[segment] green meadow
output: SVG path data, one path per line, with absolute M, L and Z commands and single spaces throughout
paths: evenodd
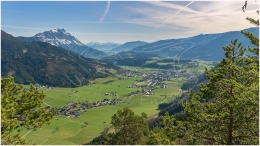
M 210 61 L 206 61 L 196 60 L 199 62 L 199 66 L 198 66 L 194 68 L 186 68 L 188 72 L 194 74 L 198 75 L 203 73 L 204 71 L 205 73 L 205 68 L 209 69 L 208 70 L 212 68 L 210 67 L 214 67 L 212 63 L 214 63 Z
M 160 62 L 163 61 L 159 58 L 154 57 L 154 58 L 151 59 L 153 60 L 149 60 L 145 62 L 145 64 L 156 63 L 158 65 L 164 66 L 165 65 L 172 65 L 172 69 L 174 69 L 174 66 L 182 69 L 186 69 L 187 71 L 187 73 L 194 74 L 198 75 L 204 72 L 206 66 L 209 70 L 211 66 L 212 68 L 213 66 L 213 61 L 193 60 L 198 62 L 199 66 L 198 66 L 191 68 L 182 65 L 177 63 L 169 62 Z M 159 69 L 157 68 L 150 68 L 142 67 L 138 67 L 130 66 L 132 67 L 126 66 L 121 66 L 122 68 L 130 70 L 144 71 L 147 72 L 153 72 L 157 70 Z
M 38 144 L 74 144 L 84 144 L 90 141 L 94 138 L 100 135 L 104 128 L 110 128 L 111 126 L 110 122 L 112 115 L 116 113 L 118 109 L 122 109 L 123 107 L 127 106 L 136 113 L 134 114 L 140 115 L 143 111 L 150 117 L 157 116 L 159 110 L 157 110 L 158 104 L 168 102 L 175 99 L 179 94 L 178 90 L 185 80 L 181 79 L 176 80 L 166 81 L 169 87 L 164 89 L 157 86 L 154 92 L 156 94 L 148 96 L 144 95 L 131 96 L 122 101 L 116 105 L 108 105 L 95 108 L 89 109 L 85 112 L 80 112 L 81 116 L 78 118 L 68 118 L 65 116 L 54 117 L 50 124 L 51 125 L 45 125 L 40 129 L 35 130 L 37 131 L 22 131 L 23 136 L 27 139 L 31 139 Z M 52 89 L 42 88 L 39 90 L 45 92 L 46 96 L 43 104 L 49 105 L 53 107 L 61 107 L 67 104 L 72 101 L 77 102 L 82 102 L 87 101 L 91 103 L 93 102 L 102 100 L 106 98 L 112 99 L 117 97 L 121 98 L 133 91 L 140 90 L 142 88 L 128 88 L 126 87 L 136 82 L 139 78 L 131 77 L 125 80 L 119 80 L 115 78 L 107 78 L 97 79 L 93 81 L 91 85 L 75 88 L 54 88 Z M 102 94 L 116 92 L 116 96 L 106 96 Z M 102 84 L 111 80 L 115 80 L 107 84 Z M 88 126 L 85 126 L 84 122 L 88 122 Z M 30 86 L 24 86 L 27 88 Z
M 74 144 L 72 145 L 84 144 L 90 141 L 94 138 L 100 135 L 104 128 L 110 128 L 110 131 L 113 131 L 110 123 L 112 115 L 116 113 L 118 109 L 121 109 L 126 106 L 130 107 L 138 116 L 144 111 L 150 118 L 157 116 L 159 110 L 157 110 L 159 104 L 169 102 L 173 100 L 180 95 L 179 90 L 181 86 L 188 79 L 182 78 L 175 79 L 173 78 L 169 81 L 162 81 L 167 84 L 168 88 L 161 88 L 157 85 L 153 91 L 154 95 L 147 96 L 145 95 L 141 95 L 131 96 L 121 101 L 119 104 L 102 106 L 96 108 L 88 109 L 86 112 L 82 111 L 80 112 L 81 116 L 78 118 L 69 118 L 65 116 L 57 116 L 53 118 L 49 125 L 44 125 L 42 128 L 35 131 L 21 131 L 22 135 L 27 139 L 32 139 L 35 143 L 47 145 L 66 144 Z M 142 89 L 140 88 L 127 88 L 127 86 L 134 84 L 136 81 L 141 79 L 141 77 L 129 77 L 126 79 L 120 80 L 116 77 L 109 77 L 107 78 L 100 78 L 91 81 L 91 84 L 82 87 L 72 88 L 55 88 L 49 89 L 45 88 L 41 88 L 38 90 L 45 92 L 46 95 L 43 106 L 62 107 L 73 101 L 74 102 L 83 102 L 87 101 L 91 103 L 104 100 L 105 98 L 112 99 L 125 97 L 128 93 Z M 209 67 L 212 66 L 210 62 L 205 62 L 199 61 L 199 67 L 186 69 L 188 73 L 203 73 L 205 67 Z M 123 68 L 148 72 L 155 71 L 156 69 L 137 67 L 128 67 L 124 66 Z M 106 96 L 105 93 L 110 93 L 113 92 L 116 96 Z M 148 82 L 141 82 L 140 85 L 146 85 Z M 29 84 L 23 87 L 29 88 Z M 87 126 L 83 123 L 88 122 Z
M 125 69 L 134 71 L 134 70 L 138 71 L 147 72 L 147 73 L 156 71 L 158 69 L 156 68 L 150 68 L 142 67 L 128 66 L 119 66 Z

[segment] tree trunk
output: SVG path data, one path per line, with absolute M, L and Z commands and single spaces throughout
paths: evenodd
M 233 134 L 232 136 L 233 130 L 233 126 L 234 122 L 233 115 L 233 110 L 231 107 L 230 112 L 229 125 L 228 134 L 228 138 L 227 145 L 234 145 L 232 144 L 233 138 Z

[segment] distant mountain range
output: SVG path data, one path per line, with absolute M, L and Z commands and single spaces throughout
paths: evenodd
M 129 51 L 130 50 L 134 48 L 142 46 L 146 44 L 147 44 L 147 42 L 139 41 L 134 41 L 130 42 L 127 42 L 113 49 L 115 52 Z
M 30 42 L 37 41 L 51 43 L 49 44 L 53 45 L 67 49 L 69 51 L 76 52 L 76 53 L 81 55 L 82 56 L 92 58 L 100 58 L 106 55 L 105 53 L 99 50 L 94 49 L 85 45 L 82 43 L 76 38 L 69 33 L 64 29 L 53 29 L 55 30 L 46 31 L 42 33 L 39 33 L 35 35 L 32 37 L 16 37 L 19 39 L 23 41 Z
M 230 42 L 231 40 L 238 39 L 239 42 L 242 42 L 242 46 L 246 47 L 247 46 L 251 46 L 251 44 L 249 40 L 239 31 L 232 31 L 228 32 L 215 34 L 202 34 L 195 36 L 187 38 L 174 39 L 157 41 L 158 42 L 149 43 L 145 45 L 134 48 L 130 51 L 133 51 L 139 53 L 155 54 L 160 56 L 163 57 L 169 57 L 179 59 L 177 58 L 186 59 L 197 59 L 211 61 L 218 61 L 224 58 L 224 52 L 222 48 L 223 46 L 227 46 Z M 255 35 L 259 36 L 259 28 L 248 28 L 250 29 L 246 29 L 246 30 L 251 32 Z
M 53 29 L 55 30 L 46 31 L 42 33 L 39 33 L 32 37 L 16 37 L 19 39 L 28 42 L 36 41 L 47 42 L 53 45 L 65 48 L 70 52 L 74 52 L 84 57 L 101 59 L 107 56 L 115 55 L 115 54 L 126 51 L 130 51 L 135 52 L 139 57 L 138 53 L 147 54 L 153 54 L 157 55 L 161 57 L 167 57 L 179 59 L 186 59 L 190 60 L 197 59 L 209 61 L 218 61 L 224 58 L 224 52 L 222 47 L 228 45 L 231 40 L 238 39 L 239 42 L 242 42 L 242 46 L 251 46 L 250 41 L 239 32 L 241 31 L 232 31 L 223 33 L 211 34 L 201 34 L 196 36 L 185 38 L 162 40 L 150 43 L 145 42 L 141 41 L 137 41 L 127 42 L 121 45 L 119 44 L 109 42 L 107 43 L 102 43 L 92 42 L 85 45 L 69 33 L 62 29 Z M 259 28 L 250 28 L 246 30 L 248 30 L 254 34 L 259 36 Z
M 114 65 L 110 63 L 106 63 L 98 60 L 87 58 L 80 56 L 74 52 L 70 52 L 63 48 L 54 46 L 49 43 L 43 42 L 25 42 L 18 39 L 3 31 L 1 31 L 1 77 L 13 76 L 16 83 L 25 84 L 33 83 L 37 83 L 43 85 L 55 86 L 66 87 L 73 87 L 77 86 L 86 85 L 90 79 L 94 79 L 98 77 L 106 77 L 113 74 L 109 73 L 110 68 L 117 69 Z M 79 42 L 73 42 L 76 44 L 81 45 Z M 59 42 L 52 42 L 57 44 Z
M 87 43 L 86 45 L 92 48 L 105 52 L 110 52 L 112 49 L 117 47 L 121 45 L 121 44 L 111 42 L 103 43 L 93 42 L 89 42 L 91 43 Z

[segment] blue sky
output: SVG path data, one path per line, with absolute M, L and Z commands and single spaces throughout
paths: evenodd
M 83 43 L 94 42 L 112 42 L 121 43 L 140 40 L 150 42 L 165 39 L 179 38 L 193 36 L 199 34 L 215 33 L 245 29 L 253 26 L 245 20 L 246 17 L 259 18 L 256 12 L 259 8 L 259 0 L 249 0 L 245 14 L 241 9 L 244 4 L 244 0 L 242 1 L 168 1 L 164 2 L 160 1 L 134 1 L 130 2 L 124 1 L 79 1 L 75 2 L 65 1 L 58 1 L 54 2 L 50 1 L 37 2 L 29 1 L 25 2 L 17 1 L 15 2 L 1 1 L 1 29 L 14 36 L 32 36 L 38 33 L 58 28 L 63 28 L 78 39 Z

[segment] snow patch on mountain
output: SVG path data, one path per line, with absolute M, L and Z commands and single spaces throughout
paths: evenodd
M 86 45 L 95 49 L 99 49 L 97 50 L 108 52 L 106 51 L 111 51 L 112 49 L 117 47 L 121 45 L 120 44 L 111 42 L 104 43 L 94 42 L 90 42 L 86 44 Z
M 82 46 L 86 46 L 77 39 L 69 33 L 64 29 L 53 29 L 53 30 L 42 32 L 44 33 L 39 33 L 32 37 L 35 37 L 39 39 L 40 41 L 47 42 L 51 44 L 57 46 L 62 45 L 75 46 L 73 45 Z

